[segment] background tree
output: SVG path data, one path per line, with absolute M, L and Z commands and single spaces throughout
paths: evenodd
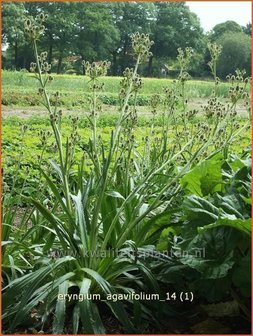
M 197 15 L 191 12 L 188 6 L 183 2 L 162 2 L 156 4 L 157 8 L 157 19 L 153 34 L 155 43 L 152 50 L 154 58 L 164 58 L 175 59 L 177 55 L 177 49 L 179 48 L 192 47 L 197 52 L 201 52 L 203 48 L 203 41 L 204 35 Z M 149 74 L 152 75 L 152 62 L 149 62 Z
M 17 69 L 24 67 L 22 63 L 22 59 L 20 59 L 20 55 L 21 51 L 27 46 L 24 34 L 25 7 L 23 3 L 5 3 L 2 7 L 2 37 L 4 45 L 8 46 L 8 52 L 10 59 L 11 66 Z
M 4 49 L 3 68 L 12 69 L 29 68 L 30 63 L 33 59 L 31 47 L 25 40 L 23 25 L 25 17 L 34 16 L 42 12 L 49 15 L 46 23 L 45 35 L 41 38 L 40 49 L 48 51 L 48 60 L 52 65 L 52 73 L 73 72 L 78 74 L 82 72 L 81 60 L 91 61 L 104 59 L 112 62 L 110 75 L 120 75 L 126 67 L 132 67 L 134 62 L 131 47 L 130 38 L 133 33 L 137 32 L 148 33 L 155 43 L 151 50 L 153 54 L 149 59 L 148 64 L 142 65 L 140 71 L 142 75 L 155 76 L 160 76 L 165 65 L 169 67 L 169 76 L 177 75 L 177 48 L 193 47 L 195 53 L 189 70 L 193 76 L 210 75 L 210 70 L 204 66 L 209 60 L 209 54 L 206 49 L 207 41 L 221 41 L 224 45 L 227 63 L 229 57 L 228 53 L 232 44 L 237 48 L 243 44 L 242 50 L 237 52 L 244 61 L 248 57 L 248 41 L 245 37 L 250 38 L 251 30 L 251 24 L 242 27 L 232 20 L 216 25 L 209 34 L 204 34 L 197 15 L 191 12 L 185 2 L 99 2 L 23 2 L 11 3 L 6 2 L 2 5 L 3 11 L 3 28 L 2 33 Z M 226 65 L 232 71 L 237 63 L 237 58 Z M 243 61 L 240 65 L 250 69 L 249 62 Z M 238 34 L 243 34 L 242 41 L 238 44 Z M 236 40 L 232 43 L 232 33 Z M 223 36 L 229 34 L 229 38 Z
M 251 37 L 252 35 L 252 27 L 251 23 L 247 23 L 244 27 L 243 25 L 242 28 L 243 32 Z
M 236 69 L 245 69 L 250 76 L 251 52 L 251 37 L 242 32 L 236 33 L 227 33 L 222 35 L 217 41 L 222 47 L 222 52 L 219 59 L 217 66 L 218 75 L 222 78 L 225 78 L 226 75 L 230 73 L 234 73 Z
M 154 3 L 139 3 L 125 2 L 123 3 L 113 3 L 111 6 L 111 14 L 114 19 L 114 23 L 118 30 L 120 38 L 115 48 L 111 50 L 112 60 L 112 67 L 114 75 L 121 74 L 126 66 L 130 66 L 133 62 L 131 51 L 131 35 L 136 32 L 147 33 L 152 33 L 153 26 L 156 16 L 156 7 Z
M 231 21 L 226 21 L 226 22 L 215 25 L 212 30 L 210 36 L 211 41 L 213 42 L 220 38 L 223 34 L 228 33 L 239 33 L 243 31 L 241 26 L 239 24 L 234 21 L 229 20 Z
M 48 14 L 48 18 L 46 24 L 45 36 L 43 38 L 41 42 L 41 48 L 48 51 L 48 57 L 49 61 L 53 66 L 53 71 L 57 71 L 56 72 L 61 74 L 63 58 L 72 54 L 73 54 L 73 43 L 75 36 L 77 28 L 76 27 L 76 13 L 74 3 L 66 3 L 52 2 L 44 3 L 28 2 L 24 4 L 26 10 L 30 15 L 34 16 L 41 12 Z
M 77 34 L 75 38 L 75 53 L 81 56 L 81 59 L 91 61 L 108 59 L 106 60 L 111 60 L 111 50 L 114 50 L 120 41 L 120 33 L 114 22 L 114 18 L 111 14 L 111 9 L 112 5 L 109 3 L 75 3 L 76 11 L 76 20 Z

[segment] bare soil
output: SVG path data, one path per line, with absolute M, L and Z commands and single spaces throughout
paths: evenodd
M 20 107 L 2 106 L 2 118 L 16 116 L 25 119 L 35 116 L 46 116 L 48 112 L 47 112 L 45 108 L 41 107 Z M 196 98 L 190 100 L 188 105 L 190 109 L 197 109 L 203 111 L 201 107 L 207 102 L 207 99 L 201 98 Z M 67 115 L 66 116 L 75 114 L 80 115 L 85 115 L 89 112 L 83 110 L 79 108 L 75 109 L 63 109 L 63 115 Z M 138 109 L 139 115 L 146 116 L 151 115 L 150 108 L 145 106 L 138 106 L 137 111 Z M 112 106 L 104 105 L 103 109 L 103 113 L 113 114 L 117 114 L 117 106 Z M 237 111 L 240 116 L 246 117 L 247 113 L 245 108 L 242 104 L 238 104 Z

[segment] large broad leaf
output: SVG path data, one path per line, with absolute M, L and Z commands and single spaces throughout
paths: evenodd
M 214 197 L 214 203 L 217 207 L 221 208 L 227 213 L 231 215 L 234 215 L 239 218 L 243 219 L 245 215 L 249 215 L 244 211 L 244 207 L 242 203 L 243 203 L 239 196 L 238 198 L 238 194 L 232 193 L 224 196 L 219 194 L 215 194 Z
M 199 222 L 199 226 L 201 226 L 204 224 L 208 224 L 212 223 L 218 219 L 219 214 L 220 210 L 216 207 L 209 201 L 201 197 L 195 195 L 191 195 L 184 200 L 183 204 L 183 208 L 185 211 L 189 220 L 198 220 Z
M 247 255 L 241 259 L 234 269 L 234 270 L 232 277 L 233 284 L 236 285 L 241 292 L 243 296 L 248 297 L 252 296 L 251 295 L 251 260 L 250 255 Z
M 214 302 L 220 302 L 226 299 L 228 294 L 231 290 L 231 277 L 227 276 L 226 277 L 215 279 L 203 279 L 198 277 L 198 278 L 190 284 L 191 288 L 193 292 L 195 291 L 199 293 L 199 295 L 209 302 L 211 303 Z
M 230 269 L 232 268 L 235 262 L 234 255 L 234 250 L 241 238 L 241 234 L 237 235 L 235 229 L 226 227 L 216 227 L 209 230 L 207 230 L 199 234 L 182 250 L 178 252 L 180 261 L 184 264 L 196 270 L 202 274 L 202 278 L 209 279 L 215 279 L 225 277 Z
M 222 181 L 222 172 L 221 167 L 224 160 L 222 154 L 217 154 L 211 158 L 201 163 L 195 167 L 189 172 L 181 179 L 181 184 L 183 188 L 185 188 L 186 193 L 191 194 L 195 194 L 199 196 L 205 196 L 217 191 L 221 191 Z
M 251 159 L 249 158 L 244 159 L 246 160 L 241 159 L 236 156 L 232 156 L 232 160 L 229 163 L 230 165 L 235 171 L 244 167 L 248 167 L 246 168 L 251 169 Z
M 234 264 L 233 257 L 233 251 L 231 251 L 230 254 L 223 259 L 214 258 L 209 260 L 196 257 L 196 255 L 187 255 L 187 256 L 180 259 L 181 262 L 186 265 L 197 270 L 201 273 L 204 278 L 209 279 L 213 279 L 225 277 L 230 269 L 232 268 Z
M 225 217 L 219 218 L 215 223 L 203 226 L 204 227 L 199 227 L 198 230 L 200 232 L 216 227 L 223 226 L 229 226 L 237 229 L 245 233 L 250 236 L 251 236 L 251 219 L 239 219 L 237 218 L 233 215 L 228 215 Z

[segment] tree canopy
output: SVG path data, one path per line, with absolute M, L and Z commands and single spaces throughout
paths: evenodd
M 48 15 L 45 32 L 40 42 L 41 49 L 48 52 L 49 61 L 52 65 L 52 71 L 59 73 L 65 72 L 82 73 L 82 60 L 90 61 L 101 60 L 111 61 L 112 65 L 110 70 L 112 75 L 120 75 L 126 66 L 131 67 L 133 62 L 130 40 L 131 35 L 137 31 L 150 34 L 151 39 L 155 42 L 152 48 L 152 54 L 147 65 L 142 66 L 142 74 L 148 76 L 161 75 L 161 68 L 166 64 L 172 64 L 176 67 L 177 49 L 189 47 L 194 48 L 195 54 L 192 64 L 192 72 L 198 76 L 205 72 L 204 60 L 206 53 L 206 44 L 208 40 L 215 41 L 221 40 L 225 44 L 223 35 L 229 33 L 235 34 L 235 39 L 239 39 L 236 34 L 243 34 L 242 43 L 247 44 L 245 36 L 250 34 L 251 26 L 242 27 L 232 20 L 216 25 L 209 36 L 204 35 L 198 16 L 191 11 L 185 2 L 120 2 L 116 3 L 76 2 L 23 2 L 15 3 L 7 2 L 2 4 L 3 20 L 2 36 L 4 45 L 7 50 L 4 52 L 3 63 L 4 68 L 20 69 L 25 68 L 29 69 L 29 65 L 32 60 L 32 50 L 25 38 L 23 26 L 25 17 L 32 17 L 42 12 Z M 234 68 L 233 61 L 230 68 Z M 249 66 L 246 61 L 244 65 Z M 230 35 L 230 40 L 234 38 Z
M 246 69 L 246 70 L 250 69 L 251 57 L 251 37 L 242 32 L 232 33 L 231 32 L 222 35 L 217 41 L 222 47 L 222 52 L 219 59 L 217 67 L 218 71 L 218 75 L 223 78 L 230 73 L 234 73 L 237 68 L 241 70 Z M 251 75 L 250 74 L 249 70 L 247 74 L 247 75 Z
M 228 33 L 239 33 L 243 31 L 241 26 L 237 23 L 234 21 L 226 21 L 226 22 L 218 24 L 213 27 L 211 35 L 211 39 L 214 41 L 221 37 L 223 34 Z

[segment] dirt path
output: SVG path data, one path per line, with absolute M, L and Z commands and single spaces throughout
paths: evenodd
M 25 119 L 27 119 L 33 116 L 46 116 L 48 113 L 45 108 L 41 107 L 20 107 L 2 106 L 2 118 L 16 116 Z M 189 109 L 195 109 L 202 110 L 201 106 L 206 103 L 207 99 L 201 99 L 192 99 L 189 103 Z M 63 112 L 63 115 L 68 116 L 66 115 L 71 115 L 75 114 L 80 115 L 86 115 L 86 112 L 79 108 L 71 110 L 62 108 Z M 140 115 L 146 116 L 151 115 L 150 108 L 145 106 L 138 106 L 138 111 Z M 117 113 L 117 107 L 113 106 L 104 105 L 104 113 L 111 114 Z M 237 110 L 240 116 L 247 116 L 246 110 L 243 104 L 239 104 Z

